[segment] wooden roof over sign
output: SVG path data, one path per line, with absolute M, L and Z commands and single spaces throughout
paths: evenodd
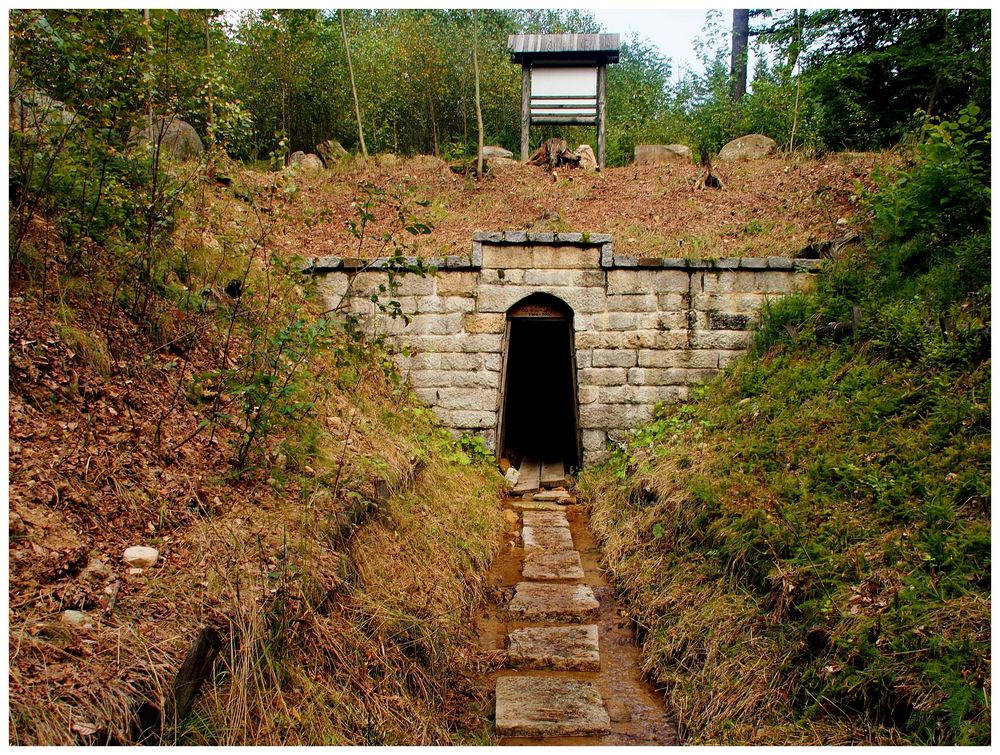
M 619 33 L 597 34 L 583 34 L 567 33 L 565 34 L 532 34 L 512 35 L 508 36 L 508 45 L 511 55 L 511 62 L 518 63 L 537 61 L 556 60 L 591 61 L 602 63 L 615 63 L 619 61 L 620 44 Z

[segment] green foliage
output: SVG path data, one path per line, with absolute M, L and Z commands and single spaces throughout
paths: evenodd
M 494 461 L 494 456 L 486 447 L 482 437 L 465 433 L 451 442 L 450 446 L 442 452 L 442 459 L 463 466 L 478 465 L 476 466 L 492 465 Z
M 640 625 L 658 627 L 647 642 L 655 673 L 670 681 L 674 698 L 690 695 L 715 711 L 736 684 L 748 694 L 783 697 L 766 720 L 768 736 L 791 742 L 817 729 L 846 743 L 863 731 L 874 740 L 929 744 L 989 743 L 990 468 L 989 253 L 989 127 L 971 107 L 953 121 L 931 122 L 909 168 L 881 180 L 866 200 L 876 234 L 870 246 L 838 261 L 821 276 L 816 293 L 792 295 L 764 308 L 753 351 L 690 403 L 661 408 L 595 475 L 595 517 L 611 519 L 623 554 L 612 569 L 630 594 Z M 761 718 L 745 714 L 722 725 L 691 713 L 696 741 L 760 741 Z M 701 611 L 720 592 L 759 617 L 747 636 Z M 812 325 L 850 317 L 854 305 L 862 309 L 861 327 L 850 343 L 818 343 Z M 656 493 L 639 506 L 622 508 L 620 487 L 639 472 Z M 684 643 L 717 630 L 727 639 L 707 654 Z M 759 642 L 771 650 L 761 658 Z

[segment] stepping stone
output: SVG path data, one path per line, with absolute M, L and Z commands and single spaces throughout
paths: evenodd
M 597 618 L 600 606 L 591 588 L 586 585 L 574 585 L 522 581 L 516 585 L 514 596 L 507 605 L 507 610 L 513 619 L 528 621 L 544 621 L 548 620 L 581 623 Z
M 564 511 L 563 507 L 558 504 L 546 502 L 523 501 L 513 500 L 509 502 L 512 507 L 522 511 Z
M 597 625 L 525 628 L 512 631 L 508 638 L 508 661 L 512 667 L 523 669 L 576 671 L 600 671 L 599 637 Z
M 568 527 L 569 523 L 565 512 L 560 509 L 554 512 L 550 511 L 536 511 L 526 512 L 523 516 L 523 525 L 533 527 Z
M 598 689 L 589 683 L 532 676 L 505 676 L 497 679 L 496 692 L 496 729 L 499 736 L 517 737 L 590 736 L 610 733 L 610 720 Z
M 540 548 L 546 548 L 560 550 L 573 550 L 573 541 L 569 527 L 538 527 L 522 526 L 522 539 L 525 550 Z
M 549 488 L 566 485 L 565 467 L 562 461 L 555 462 L 545 462 L 541 465 L 540 478 L 540 486 L 544 488 Z
M 522 573 L 525 580 L 543 580 L 584 579 L 584 573 L 579 552 L 574 550 L 563 550 L 536 549 L 526 552 L 523 562 Z

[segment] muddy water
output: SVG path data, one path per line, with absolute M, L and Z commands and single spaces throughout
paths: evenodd
M 580 553 L 585 575 L 583 580 L 565 580 L 568 584 L 579 583 L 590 585 L 600 604 L 599 625 L 601 668 L 599 673 L 556 671 L 515 671 L 519 675 L 535 675 L 553 678 L 576 679 L 592 682 L 600 689 L 611 717 L 611 734 L 595 737 L 504 738 L 501 745 L 678 745 L 676 730 L 669 719 L 660 696 L 641 678 L 639 651 L 628 623 L 621 617 L 610 587 L 599 570 L 599 550 L 589 528 L 589 519 L 583 505 L 563 506 L 567 514 L 575 547 Z M 551 625 L 551 622 L 528 622 L 508 620 L 499 604 L 485 606 L 477 623 L 481 645 L 487 650 L 503 650 L 508 632 L 521 627 Z M 501 555 L 496 559 L 489 575 L 497 594 L 509 590 L 521 580 L 522 548 L 517 547 L 518 533 L 508 533 Z M 492 676 L 487 683 L 494 688 L 496 676 L 510 674 L 511 670 L 504 670 Z

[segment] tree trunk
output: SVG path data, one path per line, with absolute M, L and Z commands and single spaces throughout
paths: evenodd
M 731 73 L 732 85 L 731 94 L 733 102 L 737 102 L 746 94 L 748 58 L 749 26 L 749 9 L 733 9 Z
M 206 89 L 207 119 L 207 132 L 208 150 L 210 155 L 214 151 L 215 139 L 215 126 L 212 85 L 210 71 Z M 205 54 L 208 61 L 208 65 L 211 66 L 211 58 L 210 23 L 212 15 L 212 10 L 206 10 L 204 18 L 205 46 Z
M 363 133 L 363 129 L 358 96 L 354 78 L 349 46 L 343 8 L 339 12 L 343 39 L 345 50 L 351 88 L 353 99 L 358 131 L 359 143 L 363 157 L 367 159 L 368 155 Z
M 436 122 L 433 98 L 433 94 L 431 90 L 428 90 L 429 116 L 431 124 L 432 142 L 432 153 L 436 158 L 439 154 L 439 145 L 437 125 Z
M 478 11 L 474 9 L 474 32 L 473 59 L 475 82 L 475 103 L 478 132 L 477 167 L 476 173 L 477 177 L 482 177 L 483 171 L 484 130 L 480 92 L 480 75 L 478 59 Z

